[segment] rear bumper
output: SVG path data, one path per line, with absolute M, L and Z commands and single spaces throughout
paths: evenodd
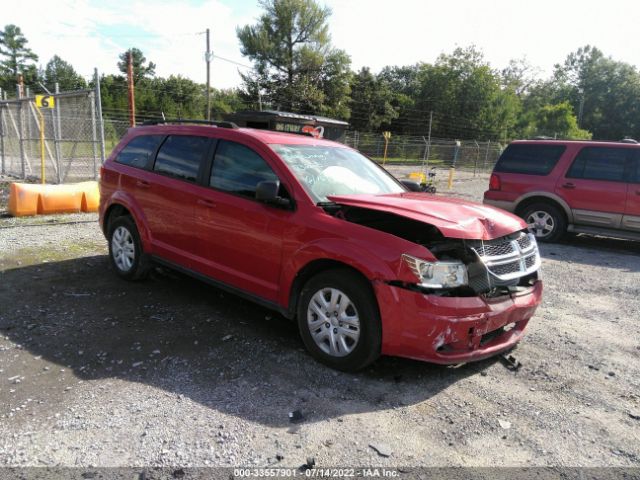
M 479 297 L 444 297 L 423 294 L 402 288 L 380 283 L 376 285 L 383 325 L 383 354 L 404 357 L 442 364 L 453 364 L 480 360 L 496 355 L 513 347 L 522 339 L 525 329 L 541 300 L 542 292 L 542 281 L 537 281 L 534 286 L 516 294 L 490 299 Z

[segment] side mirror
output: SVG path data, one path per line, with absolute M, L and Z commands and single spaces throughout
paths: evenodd
M 280 181 L 262 181 L 257 184 L 255 196 L 256 200 L 268 204 L 283 208 L 290 208 L 291 204 L 291 200 L 277 196 L 280 188 Z
M 404 185 L 409 191 L 416 192 L 421 192 L 422 190 L 420 184 L 414 181 L 410 180 L 406 180 L 402 179 L 404 180 L 400 180 L 400 183 Z

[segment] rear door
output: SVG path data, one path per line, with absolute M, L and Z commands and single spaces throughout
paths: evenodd
M 255 200 L 256 187 L 259 182 L 269 180 L 279 180 L 277 175 L 262 155 L 252 148 L 236 142 L 220 140 L 217 147 L 210 176 L 205 180 L 206 187 L 202 187 L 195 214 L 200 233 L 198 237 L 198 263 L 194 268 L 206 275 L 270 301 L 277 301 L 279 279 L 281 267 L 282 237 L 284 228 L 290 223 L 293 211 L 270 206 Z M 280 195 L 288 198 L 287 190 L 282 185 Z
M 197 199 L 196 184 L 202 174 L 205 160 L 210 153 L 212 142 L 210 138 L 201 136 L 170 134 L 164 141 L 158 151 L 149 177 L 140 188 L 147 190 L 144 208 L 151 234 L 154 253 L 170 261 L 187 268 L 191 267 L 195 249 L 194 212 Z
M 146 206 L 149 200 L 149 191 L 147 187 L 150 180 L 153 176 L 149 171 L 153 163 L 153 159 L 158 148 L 165 137 L 164 135 L 140 135 L 132 139 L 117 155 L 114 160 L 114 168 L 119 174 L 119 184 L 118 188 L 132 196 L 135 201 L 142 208 L 143 214 L 146 210 Z M 107 171 L 107 176 L 112 175 Z
M 622 228 L 629 230 L 640 232 L 640 149 L 633 149 L 634 153 L 631 162 L 631 169 L 632 173 L 630 177 L 630 181 L 628 185 L 626 208 L 622 221 Z
M 564 175 L 557 180 L 555 192 L 568 203 L 572 211 L 575 224 L 595 226 L 606 228 L 620 228 L 627 198 L 627 181 L 629 170 L 629 155 L 631 150 L 627 148 L 589 146 L 581 149 Z

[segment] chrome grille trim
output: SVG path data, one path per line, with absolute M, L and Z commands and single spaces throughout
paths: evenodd
M 530 233 L 523 233 L 515 239 L 504 238 L 490 243 L 483 243 L 472 248 L 480 260 L 485 266 L 489 274 L 501 281 L 507 281 L 522 277 L 534 272 L 539 269 L 541 262 L 536 240 L 534 235 Z

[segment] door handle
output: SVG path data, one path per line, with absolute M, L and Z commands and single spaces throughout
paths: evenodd
M 636 195 L 640 195 L 640 190 L 636 190 L 635 193 Z
M 576 186 L 572 183 L 566 183 L 562 184 L 562 187 L 568 189 L 574 189 L 575 187 Z
M 142 180 L 137 180 L 136 185 L 137 186 L 143 188 L 150 188 L 150 183 Z
M 199 205 L 209 208 L 213 208 L 217 205 L 215 203 L 209 200 L 202 199 L 198 199 L 196 203 Z

